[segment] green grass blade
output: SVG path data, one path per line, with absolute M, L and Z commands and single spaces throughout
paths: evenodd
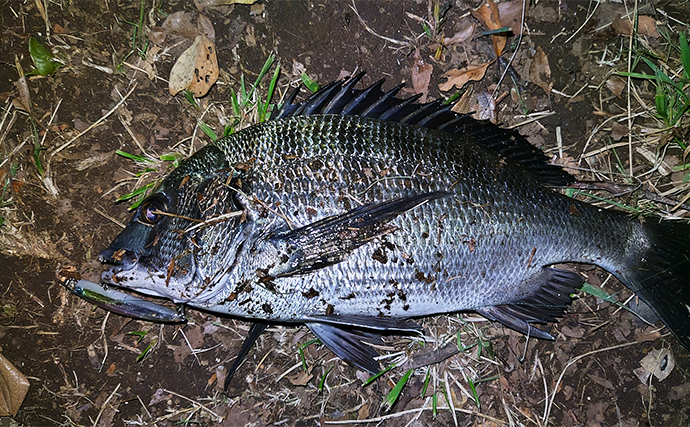
M 324 389 L 326 378 L 333 368 L 333 366 L 332 366 L 328 368 L 328 369 L 322 377 L 320 381 L 319 380 L 318 390 L 321 391 Z
M 153 160 L 146 157 L 125 152 L 120 150 L 116 150 L 116 154 L 121 156 L 132 160 L 136 162 L 145 163 L 155 163 Z
M 394 363 L 382 371 L 374 375 L 367 379 L 367 381 L 362 386 L 366 386 L 374 382 L 384 374 L 392 369 L 397 365 Z
M 404 387 L 407 383 L 413 371 L 412 369 L 409 369 L 402 378 L 398 381 L 393 389 L 389 393 L 386 397 L 387 402 L 389 407 L 392 407 L 399 397 Z
M 468 383 L 470 387 L 471 391 L 476 403 L 478 410 L 480 410 L 481 412 L 480 402 L 474 381 L 470 378 L 468 378 Z
M 589 294 L 603 300 L 615 305 L 628 311 L 634 313 L 630 308 L 622 303 L 613 295 L 609 294 L 604 290 L 598 287 L 596 287 L 588 283 L 585 283 L 580 290 L 584 293 Z
M 305 73 L 303 72 L 301 75 L 301 80 L 310 92 L 314 93 L 319 90 L 320 86 L 320 85 Z
M 276 87 L 280 72 L 280 65 L 278 65 L 275 70 L 272 78 L 270 82 L 267 95 L 266 100 L 262 107 L 260 111 L 259 120 L 261 122 L 265 121 L 268 117 L 267 118 L 268 108 L 269 104 L 272 98 Z
M 683 76 L 686 79 L 690 79 L 690 47 L 688 44 L 687 35 L 684 31 L 679 34 L 679 45 L 681 57 L 681 62 L 683 66 L 684 71 Z
M 204 122 L 200 120 L 199 125 L 199 126 L 204 133 L 205 134 L 213 141 L 217 141 L 218 137 L 214 131 Z

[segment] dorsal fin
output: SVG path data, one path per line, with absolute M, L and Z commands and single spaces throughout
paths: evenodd
M 544 185 L 557 186 L 566 186 L 573 182 L 574 178 L 559 166 L 550 164 L 542 151 L 532 145 L 516 131 L 499 127 L 489 122 L 478 121 L 467 115 L 461 115 L 451 111 L 451 105 L 445 105 L 439 100 L 424 104 L 415 103 L 422 95 L 415 95 L 406 99 L 395 97 L 404 84 L 397 86 L 385 93 L 382 89 L 384 79 L 380 80 L 365 89 L 353 88 L 363 78 L 363 72 L 350 78 L 330 83 L 313 94 L 304 103 L 294 103 L 300 88 L 292 92 L 283 106 L 272 113 L 271 120 L 294 116 L 324 114 L 353 115 L 418 126 L 463 136 L 488 149 L 495 151 L 517 166 L 529 171 Z

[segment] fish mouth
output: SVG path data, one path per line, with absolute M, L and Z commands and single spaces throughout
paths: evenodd
M 137 264 L 139 260 L 139 256 L 133 251 L 120 248 L 113 248 L 111 247 L 104 250 L 99 254 L 98 258 L 101 263 L 113 265 L 114 266 L 104 271 L 101 275 L 101 279 L 102 283 L 114 285 L 118 285 L 118 280 L 117 275 L 120 273 L 132 270 Z

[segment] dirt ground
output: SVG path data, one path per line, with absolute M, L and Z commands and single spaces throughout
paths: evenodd
M 164 41 L 155 52 L 148 35 L 175 11 L 198 11 L 193 2 L 160 0 L 87 2 L 63 0 L 5 1 L 0 6 L 0 177 L 6 190 L 0 202 L 0 352 L 30 379 L 29 393 L 15 418 L 0 417 L 0 426 L 242 425 L 263 426 L 361 425 L 564 426 L 690 426 L 690 354 L 665 329 L 641 323 L 636 315 L 582 292 L 564 317 L 550 327 L 556 342 L 530 340 L 488 322 L 462 323 L 458 314 L 428 318 L 424 323 L 427 344 L 403 336 L 390 342 L 391 352 L 415 357 L 454 342 L 459 330 L 464 340 L 478 333 L 487 340 L 480 358 L 475 348 L 415 371 L 392 408 L 385 405 L 386 397 L 407 370 L 396 367 L 368 386 L 361 383 L 369 376 L 334 357 L 304 328 L 272 327 L 261 337 L 224 394 L 218 379 L 237 353 L 250 324 L 189 309 L 186 325 L 160 325 L 107 313 L 72 295 L 54 280 L 58 265 L 75 265 L 87 279 L 97 281 L 102 268 L 96 258 L 129 219 L 128 204 L 115 199 L 137 188 L 137 164 L 115 153 L 117 149 L 136 154 L 190 153 L 209 142 L 197 124 L 202 120 L 219 133 L 231 114 L 230 91 L 239 89 L 242 74 L 251 83 L 269 55 L 274 52 L 282 70 L 274 103 L 305 73 L 322 84 L 365 69 L 364 85 L 385 77 L 387 88 L 406 81 L 409 95 L 420 70 L 432 70 L 430 83 L 420 85 L 432 100 L 466 90 L 472 111 L 479 95 L 495 95 L 495 120 L 505 126 L 525 123 L 518 129 L 581 179 L 629 185 L 630 169 L 640 187 L 620 198 L 604 192 L 604 197 L 666 216 L 688 217 L 688 212 L 673 205 L 689 196 L 682 165 L 683 152 L 648 112 L 654 107 L 654 87 L 648 82 L 634 81 L 637 96 L 629 96 L 612 73 L 626 70 L 630 37 L 613 23 L 636 2 L 530 1 L 524 34 L 508 76 L 494 92 L 501 73 L 491 40 L 471 11 L 479 1 L 276 1 L 207 7 L 202 12 L 213 25 L 221 76 L 196 109 L 181 94 L 170 96 L 166 79 L 176 58 L 189 44 L 182 38 Z M 34 136 L 26 109 L 17 108 L 19 69 L 30 72 L 29 36 L 41 42 L 63 64 L 54 75 L 28 77 L 31 115 L 38 124 Z M 677 31 L 687 25 L 690 3 L 639 1 L 638 10 L 677 40 Z M 640 360 L 659 349 L 669 350 L 676 363 L 667 379 L 640 380 Z M 490 63 L 485 76 L 459 90 L 439 91 L 445 71 Z M 582 268 L 590 283 L 624 301 L 630 294 L 606 272 Z M 639 48 L 672 55 L 666 39 L 652 33 L 638 36 Z M 444 11 L 445 20 L 425 31 L 419 18 L 432 21 L 434 4 Z M 632 163 L 628 154 L 627 111 L 633 119 Z M 164 164 L 145 176 L 149 182 L 166 172 Z M 511 58 L 517 37 L 510 37 L 505 58 Z M 39 173 L 34 152 L 46 171 Z M 446 44 L 435 59 L 440 40 Z M 544 75 L 546 57 L 551 76 Z

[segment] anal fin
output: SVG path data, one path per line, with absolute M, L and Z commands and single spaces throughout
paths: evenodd
M 564 313 L 571 301 L 571 295 L 583 285 L 583 278 L 577 273 L 566 270 L 551 268 L 544 268 L 537 279 L 542 284 L 534 293 L 522 299 L 508 304 L 478 308 L 474 310 L 479 314 L 490 320 L 499 322 L 509 328 L 536 338 L 554 340 L 553 336 L 532 326 L 533 322 L 543 324 L 547 322 L 554 321 Z
M 244 341 L 240 350 L 237 355 L 235 360 L 228 371 L 224 385 L 224 390 L 227 391 L 230 382 L 236 372 L 260 335 L 266 330 L 269 324 L 262 322 L 253 323 L 247 336 Z

